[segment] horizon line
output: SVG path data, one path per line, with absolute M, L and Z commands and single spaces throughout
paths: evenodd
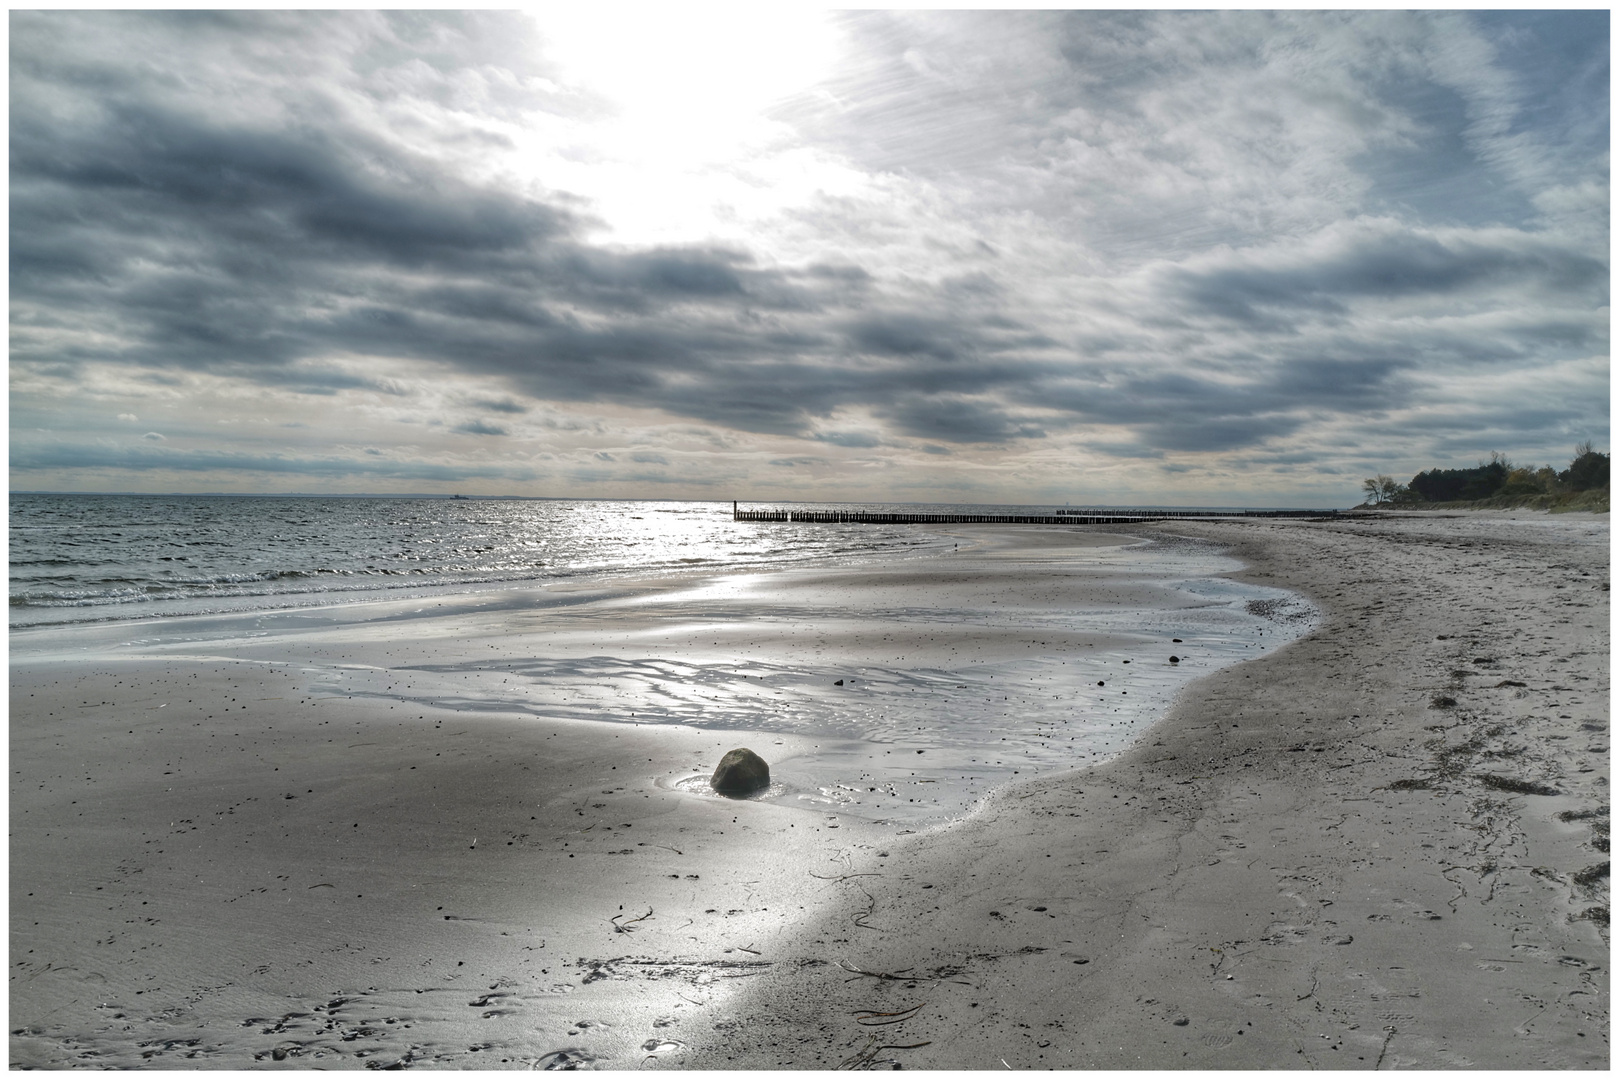
M 1133 502 L 1124 503 L 1076 502 L 976 502 L 932 500 L 867 499 L 863 500 L 813 499 L 736 499 L 605 496 L 547 496 L 506 494 L 496 495 L 424 492 L 418 493 L 356 492 L 245 492 L 79 491 L 55 489 L 13 489 L 8 495 L 89 496 L 147 498 L 290 498 L 429 499 L 445 501 L 586 501 L 609 502 L 710 502 L 721 505 L 725 502 L 753 505 L 842 505 L 951 506 L 1072 507 L 1106 509 L 1288 509 L 1309 510 L 1344 509 L 1338 506 L 1322 507 L 1283 503 L 1262 505 L 1237 503 L 1205 504 Z

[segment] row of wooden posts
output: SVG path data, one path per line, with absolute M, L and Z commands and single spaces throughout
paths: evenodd
M 1064 510 L 1046 514 L 996 514 L 784 509 L 741 510 L 737 502 L 733 502 L 733 520 L 741 522 L 792 522 L 842 524 L 1026 524 L 1049 525 L 1098 524 L 1128 524 L 1167 520 L 1205 518 L 1322 518 L 1338 516 L 1337 510 L 1244 510 L 1224 511 L 1202 510 L 1136 510 L 1122 511 L 1100 510 Z

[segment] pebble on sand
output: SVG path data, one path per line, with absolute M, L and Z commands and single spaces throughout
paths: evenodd
M 725 753 L 709 781 L 715 791 L 729 795 L 744 795 L 768 787 L 770 783 L 769 765 L 758 755 L 748 748 L 738 748 Z

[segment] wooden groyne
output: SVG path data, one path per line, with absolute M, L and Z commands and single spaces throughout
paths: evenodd
M 1315 520 L 1336 518 L 1341 512 L 1335 509 L 1321 510 L 1250 510 L 1175 510 L 1153 511 L 1130 511 L 1126 513 L 1146 515 L 1146 520 L 1161 520 L 1215 518 L 1290 518 Z M 1094 515 L 1106 511 L 1082 510 L 1060 510 L 1055 512 L 1060 516 L 1075 515 Z
M 741 510 L 734 503 L 732 520 L 742 522 L 792 522 L 838 524 L 979 524 L 1088 525 L 1130 524 L 1182 519 L 1280 518 L 1327 519 L 1337 516 L 1337 510 L 1257 510 L 1223 511 L 1186 510 L 1145 511 L 1064 510 L 1051 514 L 1000 514 L 889 512 L 838 510 Z

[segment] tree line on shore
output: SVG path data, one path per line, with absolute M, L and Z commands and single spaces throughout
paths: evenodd
M 1504 454 L 1492 453 L 1490 461 L 1465 469 L 1431 469 L 1418 473 L 1405 485 L 1384 474 L 1363 480 L 1368 506 L 1411 506 L 1438 503 L 1526 500 L 1608 489 L 1610 455 L 1595 451 L 1589 440 L 1578 445 L 1569 467 L 1559 472 L 1548 464 L 1537 469 L 1515 466 Z

